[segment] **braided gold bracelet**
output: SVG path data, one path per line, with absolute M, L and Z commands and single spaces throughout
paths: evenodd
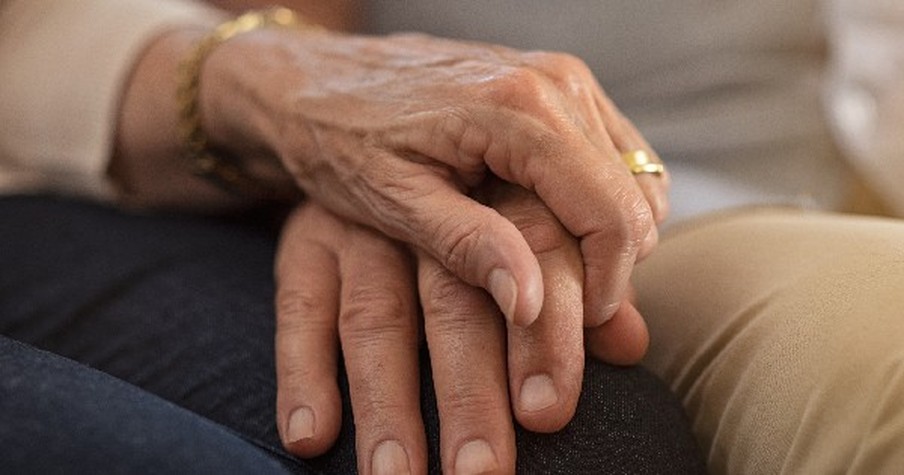
M 179 120 L 179 127 L 187 158 L 191 163 L 194 173 L 209 180 L 229 192 L 247 197 L 279 200 L 283 194 L 252 178 L 236 160 L 228 160 L 211 152 L 207 135 L 203 130 L 199 99 L 201 72 L 205 60 L 216 47 L 238 35 L 263 28 L 320 29 L 315 25 L 306 23 L 292 10 L 280 7 L 270 9 L 250 11 L 220 25 L 198 43 L 191 53 L 182 61 L 179 68 L 177 98 L 180 115 Z

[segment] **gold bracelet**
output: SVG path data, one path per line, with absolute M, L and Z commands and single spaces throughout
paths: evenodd
M 264 10 L 250 11 L 219 25 L 209 35 L 202 39 L 180 65 L 179 69 L 177 98 L 180 115 L 179 126 L 187 157 L 192 165 L 194 173 L 211 181 L 227 191 L 245 196 L 258 198 L 279 200 L 285 193 L 280 193 L 251 177 L 240 164 L 233 160 L 227 160 L 211 152 L 207 136 L 202 127 L 202 119 L 199 103 L 200 79 L 203 63 L 212 51 L 221 44 L 238 35 L 259 29 L 273 27 L 299 29 L 320 29 L 315 25 L 306 23 L 293 11 L 286 8 L 279 7 Z

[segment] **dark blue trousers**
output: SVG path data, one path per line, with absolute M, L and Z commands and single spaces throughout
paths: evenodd
M 272 268 L 277 230 L 262 219 L 132 215 L 97 205 L 48 197 L 9 197 L 0 199 L 0 474 L 105 473 L 354 473 L 354 429 L 345 381 L 340 381 L 345 397 L 345 415 L 339 442 L 328 454 L 304 462 L 287 454 L 279 443 L 275 421 L 274 325 Z M 614 368 L 588 360 L 584 390 L 575 419 L 563 431 L 548 436 L 517 430 L 518 464 L 520 473 L 702 473 L 702 462 L 679 404 L 661 383 L 642 368 Z M 439 473 L 437 416 L 425 351 L 422 357 L 422 402 L 429 443 L 431 473 Z

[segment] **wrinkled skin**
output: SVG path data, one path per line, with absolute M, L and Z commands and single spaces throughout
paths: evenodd
M 409 35 L 376 38 L 325 33 L 266 30 L 242 35 L 218 47 L 205 62 L 201 86 L 203 126 L 216 150 L 241 158 L 249 172 L 265 184 L 303 188 L 309 199 L 286 224 L 277 265 L 279 409 L 278 422 L 286 447 L 302 457 L 324 452 L 337 436 L 339 413 L 335 356 L 341 344 L 350 380 L 358 430 L 359 467 L 368 474 L 375 463 L 405 453 L 414 472 L 423 472 L 425 454 L 411 365 L 416 365 L 417 297 L 424 308 L 424 332 L 433 351 L 439 407 L 443 421 L 443 461 L 446 471 L 480 468 L 486 441 L 498 472 L 510 471 L 514 458 L 509 406 L 525 427 L 546 432 L 562 426 L 571 416 L 579 390 L 584 348 L 604 360 L 621 364 L 635 362 L 646 348 L 643 321 L 630 304 L 628 278 L 635 262 L 653 249 L 657 238 L 655 223 L 666 217 L 668 176 L 631 176 L 618 158 L 622 152 L 650 147 L 609 100 L 581 60 L 564 54 L 516 51 L 494 46 Z M 205 33 L 202 28 L 170 31 L 151 44 L 137 63 L 124 94 L 110 176 L 121 189 L 121 202 L 143 207 L 227 209 L 240 201 L 193 176 L 181 153 L 174 91 L 177 66 Z M 314 410 L 314 428 L 299 439 L 289 436 L 289 415 L 303 405 Z M 526 380 L 547 374 L 556 394 L 543 390 L 544 377 L 530 380 L 531 398 L 521 392 Z M 469 401 L 499 410 L 477 415 Z M 471 462 L 456 461 L 462 447 Z M 501 186 L 494 176 L 518 186 Z M 362 281 L 361 275 L 384 276 Z
M 583 62 L 565 54 L 517 51 L 495 46 L 438 39 L 423 35 L 364 37 L 331 33 L 276 30 L 243 35 L 213 51 L 202 75 L 202 111 L 214 145 L 239 156 L 275 155 L 309 197 L 334 213 L 422 249 L 464 281 L 487 289 L 510 321 L 527 326 L 539 315 L 544 287 L 539 266 L 527 242 L 512 223 L 466 194 L 489 173 L 533 191 L 580 245 L 585 277 L 585 323 L 595 327 L 610 318 L 623 300 L 630 272 L 645 239 L 655 242 L 654 219 L 666 214 L 665 181 L 646 176 L 641 184 L 630 175 L 619 159 L 621 152 L 649 146 L 607 98 Z

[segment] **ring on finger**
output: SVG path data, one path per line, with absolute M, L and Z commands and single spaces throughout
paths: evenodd
M 665 168 L 661 161 L 652 156 L 644 150 L 639 149 L 623 153 L 621 157 L 623 162 L 627 165 L 630 171 L 633 175 L 648 174 L 652 174 L 658 176 L 664 174 Z

